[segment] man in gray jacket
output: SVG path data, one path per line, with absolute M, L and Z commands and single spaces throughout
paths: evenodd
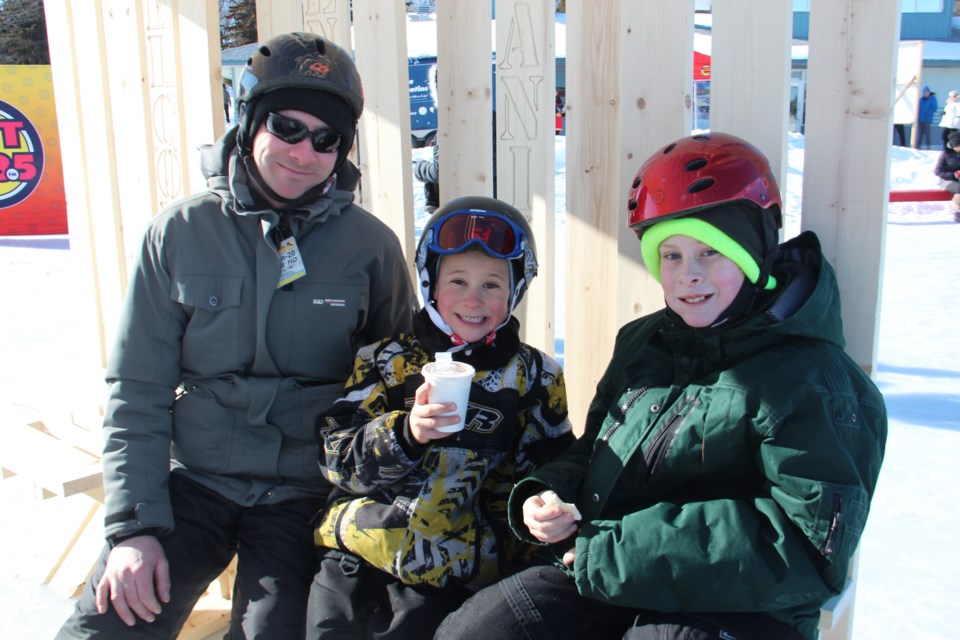
M 319 471 L 315 420 L 342 392 L 357 347 L 409 329 L 416 300 L 398 240 L 388 227 L 352 202 L 360 173 L 347 159 L 363 104 L 361 81 L 349 53 L 313 34 L 285 34 L 263 43 L 247 63 L 237 89 L 238 125 L 204 153 L 208 190 L 170 205 L 147 226 L 137 266 L 132 273 L 116 343 L 107 367 L 109 395 L 104 423 L 104 473 L 107 545 L 74 613 L 57 637 L 174 638 L 209 583 L 238 555 L 230 638 L 302 638 L 308 591 L 317 565 L 310 521 L 323 504 L 329 490 Z

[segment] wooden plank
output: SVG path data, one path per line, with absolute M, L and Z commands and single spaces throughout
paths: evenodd
M 203 640 L 212 634 L 226 628 L 229 624 L 231 609 L 231 602 L 220 597 L 216 590 L 212 590 L 200 599 L 185 623 L 177 640 Z
M 615 298 L 607 303 L 607 312 L 613 311 L 617 329 L 628 322 L 662 308 L 664 304 L 662 288 L 649 274 L 643 265 L 638 238 L 626 225 L 628 191 L 641 164 L 661 147 L 690 133 L 693 99 L 690 75 L 693 64 L 694 3 L 690 0 L 665 3 L 655 0 L 627 1 L 622 2 L 621 17 L 623 21 L 619 78 L 620 112 L 619 154 L 610 170 L 616 180 L 611 197 L 609 214 L 616 233 L 618 255 Z M 607 336 L 611 348 L 601 353 L 602 358 L 609 359 L 615 334 Z M 604 369 L 597 369 L 597 378 Z
M 565 332 L 565 372 L 572 422 L 579 431 L 597 383 L 608 362 L 617 330 L 625 323 L 663 306 L 662 290 L 643 268 L 637 236 L 625 226 L 626 200 L 630 183 L 643 161 L 659 147 L 688 133 L 691 114 L 690 71 L 692 64 L 693 0 L 666 3 L 654 0 L 585 2 L 568 1 L 567 58 L 567 236 Z
M 103 147 L 103 140 L 96 140 L 96 133 L 87 129 L 87 119 L 95 120 L 96 109 L 89 113 L 81 107 L 80 86 L 86 91 L 96 91 L 99 83 L 95 80 L 88 86 L 80 72 L 81 67 L 98 67 L 107 63 L 94 53 L 100 43 L 98 30 L 85 33 L 74 28 L 74 13 L 94 13 L 87 2 L 81 2 L 74 11 L 74 0 L 50 0 L 43 3 L 50 55 L 63 169 L 71 252 L 77 258 L 79 286 L 93 294 L 81 302 L 82 307 L 72 309 L 74 314 L 90 319 L 91 332 L 87 341 L 79 347 L 89 350 L 90 366 L 104 366 L 108 341 L 103 320 L 101 281 L 97 269 L 96 249 L 91 208 L 88 198 L 88 172 L 97 166 L 105 175 L 110 173 L 109 165 L 87 163 L 87 154 L 91 147 Z M 99 224 L 110 224 L 110 209 L 98 212 Z M 115 311 L 118 298 L 111 295 L 109 308 Z M 82 53 L 78 53 L 77 38 L 83 39 Z M 102 181 L 97 181 L 98 188 L 104 188 Z
M 445 2 L 437 4 L 438 79 L 438 140 L 440 160 L 440 203 L 459 196 L 478 195 L 493 196 L 493 163 L 492 42 L 490 4 L 482 2 Z
M 104 534 L 103 527 L 104 509 L 101 503 L 85 497 L 79 497 L 62 501 L 61 509 L 69 502 L 76 500 L 86 506 L 86 512 L 79 518 L 70 520 L 77 523 L 74 533 L 65 545 L 43 582 L 56 592 L 70 598 L 79 596 L 92 573 L 104 544 Z M 63 531 L 69 531 L 72 527 L 66 526 Z
M 837 272 L 842 304 L 842 318 L 849 355 L 865 370 L 872 373 L 876 362 L 877 330 L 887 209 L 894 78 L 900 16 L 898 0 L 875 0 L 868 11 L 862 11 L 862 3 L 855 0 L 811 3 L 803 192 L 802 228 L 818 232 L 825 255 Z
M 136 0 L 103 0 L 104 47 L 111 62 L 107 75 L 111 114 L 123 114 L 117 120 L 123 127 L 123 141 L 115 150 L 115 167 L 118 211 L 121 227 L 132 231 L 121 235 L 124 269 L 134 261 L 139 252 L 140 236 L 132 230 L 140 230 L 156 214 L 159 200 L 157 174 L 153 169 L 153 147 L 151 143 L 149 90 L 147 46 L 148 39 L 144 29 L 144 5 Z M 111 315 L 107 320 L 112 327 L 115 323 L 116 315 Z M 125 287 L 125 281 L 115 286 Z
M 176 43 L 173 60 L 177 70 L 179 107 L 182 114 L 183 134 L 183 153 L 184 193 L 195 193 L 206 189 L 207 184 L 200 167 L 200 148 L 217 140 L 225 131 L 223 112 L 218 1 L 214 0 L 182 0 L 178 3 L 179 15 L 175 25 Z
M 556 78 L 555 23 L 554 3 L 550 0 L 496 0 L 496 46 L 497 176 L 497 198 L 511 204 L 528 218 L 538 249 L 539 275 L 527 292 L 518 314 L 523 340 L 550 354 L 555 352 L 555 210 L 554 201 L 555 133 L 554 126 Z
M 781 189 L 787 186 L 787 140 L 791 70 L 792 0 L 728 0 L 714 3 L 712 11 L 710 128 L 742 137 L 754 144 L 767 156 Z
M 8 424 L 4 429 L 2 438 L 3 442 L 0 465 L 10 472 L 21 475 L 51 493 L 64 497 L 99 489 L 102 485 L 102 470 L 99 458 L 79 450 L 59 440 L 26 425 Z
M 845 614 L 853 602 L 855 594 L 855 582 L 851 579 L 847 579 L 844 587 L 841 593 L 831 598 L 821 607 L 820 616 L 818 627 L 822 632 L 834 630 L 837 625 Z
M 412 156 L 409 108 L 409 79 L 407 66 L 406 19 L 402 3 L 385 3 L 374 0 L 355 0 L 353 5 L 356 45 L 356 62 L 364 87 L 365 106 L 359 133 L 359 152 L 362 175 L 362 205 L 390 226 L 399 238 L 408 262 L 409 277 L 414 278 L 412 262 L 414 247 Z
M 259 42 L 263 42 L 279 34 L 304 30 L 303 15 L 303 6 L 309 0 L 256 0 L 255 4 L 257 20 L 257 34 Z
M 328 0 L 324 2 L 307 2 L 303 8 L 303 18 L 305 30 L 309 32 L 322 35 L 348 50 L 352 50 L 351 37 L 350 10 L 350 0 Z

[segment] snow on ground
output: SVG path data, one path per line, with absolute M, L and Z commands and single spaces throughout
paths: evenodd
M 960 343 L 955 334 L 960 307 L 953 283 L 945 281 L 956 272 L 960 231 L 943 202 L 890 204 L 888 217 L 876 380 L 886 399 L 890 417 L 890 433 L 885 460 L 867 529 L 862 540 L 853 634 L 854 640 L 945 640 L 956 636 L 952 613 L 959 596 L 960 556 L 955 548 L 960 519 L 953 503 L 957 494 L 956 462 L 960 457 Z M 64 239 L 0 239 L 0 270 L 6 302 L 0 309 L 3 343 L 0 349 L 0 406 L 13 399 L 61 397 L 72 392 L 69 381 L 75 379 L 77 345 L 92 338 L 81 333 L 76 312 L 85 293 L 72 281 L 80 265 L 74 265 Z M 18 477 L 0 481 L 0 639 L 52 638 L 71 608 L 70 600 L 40 583 L 40 569 L 69 532 L 55 502 L 35 499 L 31 488 Z M 931 171 L 937 152 L 893 147 L 891 165 L 891 188 L 921 188 L 937 186 Z M 802 189 L 803 137 L 791 134 L 785 200 L 785 226 L 788 237 L 799 232 L 799 206 Z M 564 229 L 562 214 L 557 221 L 558 263 L 558 333 L 562 334 Z M 556 206 L 561 213 L 565 207 L 565 139 L 558 138 Z M 419 208 L 423 209 L 420 185 L 415 185 Z

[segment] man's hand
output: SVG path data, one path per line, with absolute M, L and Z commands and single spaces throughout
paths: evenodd
M 522 509 L 524 523 L 528 528 L 532 536 L 541 542 L 549 544 L 561 541 L 574 535 L 578 529 L 573 515 L 565 511 L 555 504 L 546 504 L 541 494 L 532 496 L 524 501 Z
M 458 415 L 444 415 L 456 411 L 456 404 L 451 402 L 434 404 L 429 404 L 429 390 L 433 387 L 429 382 L 425 382 L 415 392 L 414 404 L 409 415 L 409 423 L 411 435 L 419 444 L 425 444 L 432 440 L 449 437 L 453 432 L 438 431 L 436 428 L 455 424 L 460 421 Z
M 110 603 L 117 614 L 126 625 L 133 627 L 137 617 L 147 622 L 153 622 L 161 610 L 161 601 L 166 604 L 170 599 L 169 566 L 157 537 L 145 535 L 125 540 L 112 549 L 108 557 L 106 569 L 96 588 L 96 605 L 99 614 L 107 613 Z

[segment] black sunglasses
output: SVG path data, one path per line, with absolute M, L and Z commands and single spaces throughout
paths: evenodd
M 277 113 L 269 113 L 266 119 L 266 128 L 273 135 L 284 142 L 290 144 L 295 144 L 309 136 L 314 150 L 319 153 L 332 153 L 338 150 L 342 141 L 342 135 L 326 127 L 310 131 L 305 124 L 295 119 L 284 116 Z

